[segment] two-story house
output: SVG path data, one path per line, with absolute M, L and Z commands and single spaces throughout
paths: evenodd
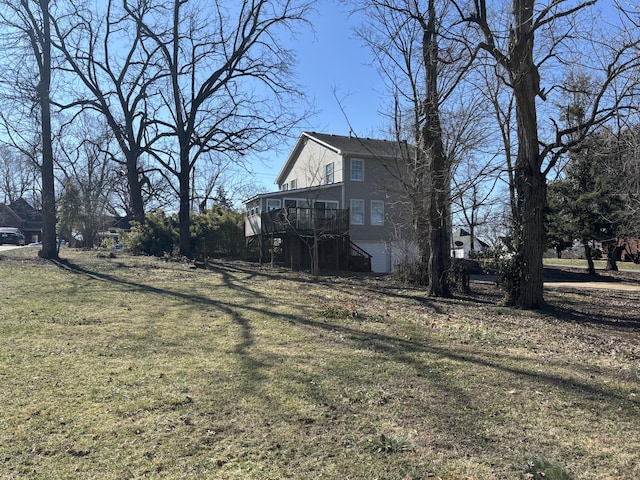
M 410 236 L 411 219 L 407 217 L 406 199 L 402 182 L 409 146 L 396 142 L 308 132 L 303 131 L 277 178 L 278 191 L 257 195 L 245 201 L 246 213 L 245 233 L 248 247 L 265 263 L 274 255 L 276 260 L 298 267 L 309 266 L 314 244 L 318 249 L 317 254 L 322 268 L 365 270 L 384 273 L 391 272 L 399 260 L 415 256 L 415 248 Z

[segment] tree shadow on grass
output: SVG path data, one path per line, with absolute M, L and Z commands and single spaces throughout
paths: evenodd
M 251 320 L 241 311 L 271 315 L 280 320 L 328 331 L 343 333 L 357 348 L 371 349 L 393 357 L 409 364 L 413 362 L 411 354 L 427 353 L 467 363 L 505 370 L 510 373 L 533 377 L 556 384 L 572 385 L 572 382 L 560 377 L 547 377 L 523 370 L 504 366 L 507 355 L 498 363 L 480 354 L 463 353 L 457 349 L 429 344 L 425 341 L 418 341 L 355 328 L 347 325 L 324 321 L 306 316 L 273 311 L 265 307 L 264 303 L 253 301 L 249 304 L 238 304 L 221 301 L 205 296 L 166 289 L 127 280 L 112 275 L 91 270 L 65 260 L 52 261 L 61 268 L 76 274 L 81 274 L 94 279 L 123 285 L 139 291 L 177 298 L 185 302 L 214 307 L 229 315 L 241 328 L 241 341 L 236 348 L 236 353 L 242 354 L 255 343 L 252 331 Z M 638 313 L 632 318 L 619 314 L 613 313 L 604 317 L 592 317 L 586 312 L 579 311 L 574 304 L 568 303 L 569 306 L 551 305 L 547 306 L 543 313 L 560 320 L 584 323 L 586 322 L 623 328 L 637 329 L 640 321 Z M 231 269 L 222 275 L 223 281 L 229 288 L 236 289 L 252 299 L 264 299 L 264 295 L 258 291 L 235 281 Z M 463 302 L 468 303 L 470 309 L 486 302 L 474 295 L 462 299 L 447 299 L 442 301 Z M 608 391 L 599 389 L 587 384 L 576 383 L 574 387 L 597 394 L 607 395 Z M 401 294 L 400 298 L 412 298 L 412 295 Z
M 463 365 L 470 372 L 487 369 L 539 386 L 558 389 L 576 397 L 590 397 L 614 402 L 627 408 L 638 409 L 640 401 L 603 382 L 583 380 L 571 374 L 578 366 L 563 365 L 567 374 L 546 372 L 537 367 L 534 360 L 494 349 L 473 348 L 430 339 L 426 335 L 416 339 L 372 330 L 366 323 L 336 322 L 322 321 L 313 311 L 314 298 L 306 298 L 306 310 L 294 313 L 283 313 L 276 308 L 287 302 L 289 297 L 278 298 L 276 303 L 254 288 L 249 280 L 257 277 L 243 277 L 247 272 L 230 268 L 215 270 L 221 275 L 224 285 L 239 292 L 236 301 L 220 301 L 205 295 L 191 294 L 131 281 L 116 276 L 87 269 L 66 261 L 58 261 L 57 265 L 73 273 L 120 285 L 143 292 L 172 297 L 188 304 L 207 306 L 218 309 L 240 328 L 240 336 L 232 352 L 238 356 L 245 375 L 240 389 L 247 394 L 260 395 L 270 376 L 265 369 L 277 369 L 281 361 L 274 353 L 260 350 L 256 342 L 255 314 L 268 315 L 272 321 L 288 322 L 293 329 L 297 326 L 328 337 L 338 339 L 345 344 L 344 359 L 348 363 L 351 354 L 355 360 L 363 352 L 373 352 L 380 355 L 382 363 L 385 359 L 405 365 L 408 371 L 428 379 L 436 394 L 450 400 L 452 404 L 433 406 L 442 415 L 438 426 L 451 434 L 451 438 L 479 438 L 485 435 L 486 425 L 481 415 L 474 416 L 467 407 L 475 404 L 474 392 L 458 382 L 454 382 L 435 364 L 441 359 Z M 318 405 L 330 404 L 335 393 L 314 387 L 300 373 L 299 388 L 293 392 L 316 397 Z M 546 314 L 570 321 L 587 321 L 585 312 L 576 312 L 572 318 L 570 307 L 554 307 Z M 382 294 L 417 301 L 417 293 L 390 289 Z M 471 310 L 487 301 L 473 296 L 451 301 L 464 302 Z M 357 372 L 340 370 L 339 365 L 335 365 L 335 374 L 345 382 L 352 378 L 358 379 Z M 263 399 L 275 413 L 280 408 L 278 396 Z M 296 368 L 309 357 L 302 355 L 289 365 L 294 373 Z M 621 319 L 615 315 L 602 321 L 616 324 Z M 368 286 L 370 294 L 381 293 L 373 286 Z M 411 385 L 401 386 L 411 396 Z M 365 379 L 359 379 L 363 388 L 369 387 Z M 241 279 L 236 278 L 237 273 L 244 275 Z M 494 396 L 499 399 L 499 391 Z
M 628 292 L 607 290 L 586 292 L 579 289 L 564 289 L 574 297 L 556 292 L 546 292 L 547 303 L 541 312 L 560 321 L 574 323 L 582 325 L 589 325 L 609 328 L 622 331 L 629 330 L 635 331 L 640 330 L 640 311 L 637 307 L 637 292 Z M 585 296 L 590 296 L 589 301 L 585 301 Z
M 162 296 L 169 296 L 178 299 L 187 303 L 193 303 L 205 306 L 213 307 L 230 316 L 233 320 L 240 328 L 241 334 L 240 333 L 241 341 L 236 345 L 235 353 L 242 355 L 251 348 L 255 341 L 249 319 L 244 316 L 240 311 L 242 309 L 251 309 L 251 307 L 236 305 L 226 302 L 218 301 L 208 297 L 156 287 L 142 283 L 130 281 L 113 275 L 88 269 L 67 260 L 59 259 L 51 262 L 65 270 L 75 274 L 82 275 L 95 280 L 107 282 L 127 287 L 141 292 L 154 294 Z M 258 369 L 261 365 L 255 364 L 249 366 L 253 369 Z M 229 283 L 230 288 L 237 288 L 237 286 L 231 284 L 230 280 L 226 279 Z

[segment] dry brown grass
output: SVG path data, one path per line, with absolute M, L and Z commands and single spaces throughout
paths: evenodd
M 540 459 L 579 479 L 640 478 L 640 390 L 640 302 L 635 292 L 554 289 L 546 292 L 549 307 L 540 312 L 523 312 L 500 306 L 501 295 L 493 284 L 473 284 L 473 293 L 448 300 L 427 298 L 421 290 L 396 284 L 385 276 L 325 276 L 315 279 L 304 274 L 236 262 L 218 262 L 209 270 L 192 270 L 189 265 L 134 257 L 98 258 L 95 253 L 65 251 L 68 262 L 56 267 L 24 253 L 6 254 L 0 262 L 3 284 L 0 299 L 0 377 L 2 381 L 0 424 L 0 469 L 3 478 L 365 478 L 502 479 L 523 478 L 531 460 Z

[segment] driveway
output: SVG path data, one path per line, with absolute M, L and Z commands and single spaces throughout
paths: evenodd
M 23 246 L 19 246 L 7 244 L 8 245 L 0 245 L 0 252 L 11 250 L 19 248 L 26 248 Z
M 591 281 L 587 280 L 583 281 L 574 281 L 552 280 L 548 279 L 544 281 L 544 288 L 556 289 L 560 288 L 581 289 L 601 289 L 610 290 L 633 291 L 640 292 L 640 283 L 627 282 L 611 280 L 609 281 Z M 470 279 L 474 282 L 497 283 L 499 277 L 496 275 L 471 275 Z
M 561 288 L 584 289 L 602 289 L 611 290 L 634 291 L 640 292 L 640 284 L 627 283 L 610 281 L 606 282 L 591 281 L 579 282 L 548 281 L 550 282 L 544 282 L 544 287 L 554 289 Z

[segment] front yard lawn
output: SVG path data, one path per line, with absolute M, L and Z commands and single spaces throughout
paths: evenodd
M 517 311 L 500 306 L 501 295 L 492 284 L 472 284 L 474 293 L 447 300 L 429 298 L 420 290 L 372 275 L 319 277 L 240 262 L 217 262 L 208 270 L 191 268 L 188 264 L 119 254 L 115 257 L 64 249 L 60 266 L 39 260 L 34 249 L 5 252 L 0 258 L 0 403 L 0 478 L 312 479 L 516 479 L 521 478 L 640 479 L 640 300 L 636 292 L 558 289 L 545 291 L 549 306 L 542 312 Z

